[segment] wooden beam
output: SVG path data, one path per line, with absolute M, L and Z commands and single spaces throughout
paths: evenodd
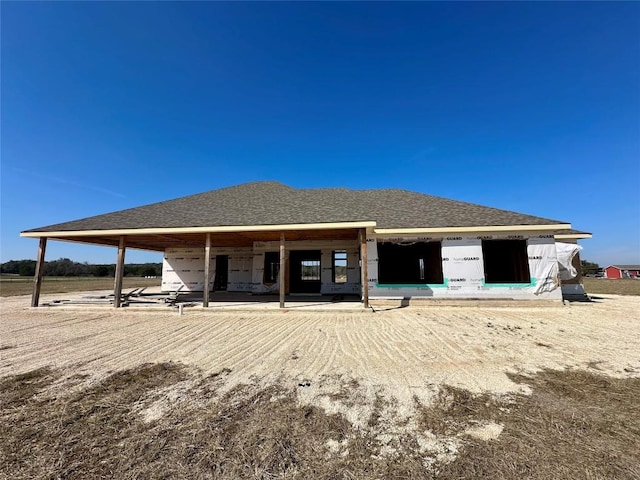
M 34 287 L 33 289 L 31 307 L 38 307 L 39 303 L 39 299 L 43 277 L 45 265 L 44 265 L 47 237 L 41 237 L 40 239 L 37 260 L 35 273 L 34 280 Z
M 115 273 L 114 296 L 114 307 L 119 308 L 121 303 L 122 284 L 124 272 L 124 268 L 125 252 L 126 248 L 125 243 L 125 236 L 120 236 L 117 257 L 116 269 Z
M 279 307 L 284 309 L 285 305 L 285 237 L 284 233 L 281 233 L 280 238 L 280 254 L 279 277 Z
M 362 293 L 362 297 L 364 308 L 369 308 L 369 301 L 368 278 L 368 264 L 367 245 L 367 241 L 366 230 L 362 229 L 359 235 L 360 242 L 361 258 L 361 273 Z
M 207 232 L 206 236 L 205 249 L 205 257 L 204 274 L 203 297 L 203 307 L 209 307 L 209 290 L 210 292 L 209 284 L 210 270 L 211 238 L 211 234 Z

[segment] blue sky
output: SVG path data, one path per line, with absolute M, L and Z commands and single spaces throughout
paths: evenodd
M 595 236 L 582 242 L 584 258 L 604 264 L 640 262 L 640 3 L 137 3 L 109 2 L 1 3 L 1 261 L 36 257 L 37 241 L 18 237 L 22 230 L 155 202 L 249 181 L 274 179 L 295 187 L 403 188 L 565 221 Z M 69 257 L 78 261 L 115 262 L 115 249 L 50 241 L 46 258 Z M 130 250 L 126 261 L 159 261 L 159 255 Z

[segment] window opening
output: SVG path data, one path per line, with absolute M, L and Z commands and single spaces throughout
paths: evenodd
M 434 242 L 390 243 L 382 242 L 378 244 L 378 279 L 380 284 L 440 284 L 444 283 L 442 265 L 441 242 Z
M 332 268 L 333 282 L 337 284 L 342 284 L 347 282 L 347 254 L 346 250 L 337 250 L 333 252 L 333 257 Z
M 484 265 L 485 283 L 489 284 L 500 283 L 531 283 L 526 240 L 482 240 L 482 246 Z

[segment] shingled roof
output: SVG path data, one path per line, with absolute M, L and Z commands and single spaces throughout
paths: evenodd
M 398 189 L 381 189 L 355 190 L 344 188 L 298 189 L 277 182 L 268 181 L 243 184 L 162 202 L 29 230 L 25 232 L 65 232 L 89 230 L 118 230 L 131 229 L 305 224 L 375 221 L 377 229 L 425 228 L 532 225 L 567 225 L 565 222 Z

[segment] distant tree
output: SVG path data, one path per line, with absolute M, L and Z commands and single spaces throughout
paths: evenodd
M 93 275 L 97 277 L 105 277 L 109 276 L 110 270 L 108 266 L 106 265 L 97 265 L 93 267 Z
M 124 266 L 124 270 L 123 275 L 126 276 L 140 276 L 138 265 L 133 264 L 129 264 Z
M 0 264 L 0 272 L 2 273 L 29 276 L 33 276 L 35 272 L 35 268 L 36 262 L 33 260 L 10 260 L 10 261 Z
M 24 261 L 19 263 L 18 270 L 18 274 L 21 276 L 34 276 L 35 274 L 35 266 L 36 262 L 34 261 Z
M 46 270 L 46 274 L 50 276 L 76 276 L 79 269 L 75 266 L 81 264 L 74 264 L 74 262 L 68 258 L 61 258 L 47 263 Z
M 45 267 L 44 274 L 47 276 L 94 276 L 99 277 L 114 276 L 115 272 L 115 264 L 106 264 L 94 265 L 87 262 L 81 263 L 72 261 L 68 258 L 59 258 L 61 259 L 45 262 Z M 33 276 L 35 272 L 36 261 L 32 260 L 11 260 L 0 265 L 0 273 L 28 276 Z M 124 276 L 157 276 L 161 275 L 162 269 L 162 263 L 146 263 L 144 264 L 126 264 L 124 268 Z
M 585 260 L 581 260 L 581 265 L 582 275 L 588 275 L 586 274 L 594 275 L 598 273 L 599 273 L 600 269 L 599 265 L 596 263 L 590 262 Z
M 152 276 L 157 276 L 156 269 L 152 266 L 145 266 L 142 271 L 142 275 L 143 277 Z

